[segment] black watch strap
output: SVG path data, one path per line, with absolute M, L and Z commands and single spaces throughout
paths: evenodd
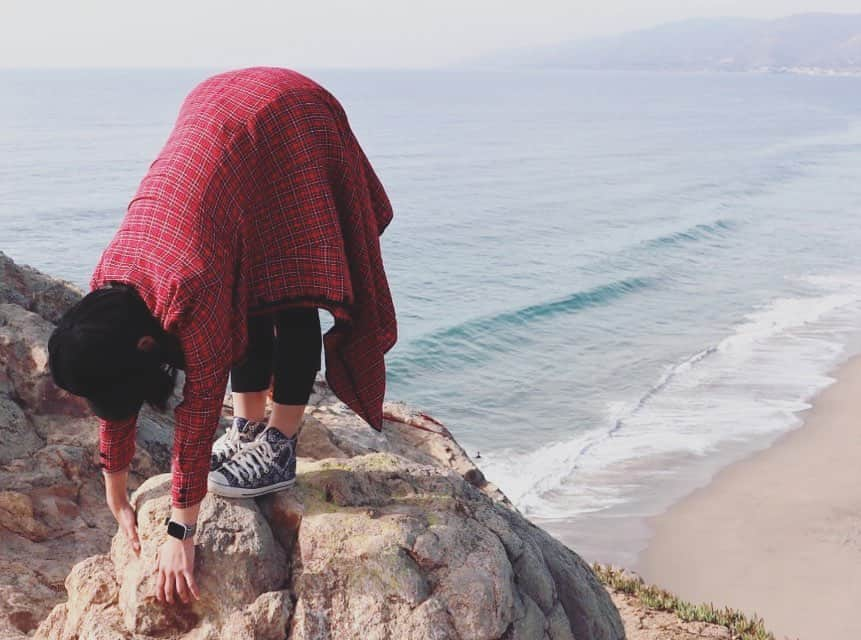
M 182 540 L 192 537 L 196 530 L 196 523 L 189 525 L 177 522 L 178 521 L 171 520 L 170 516 L 165 517 L 165 524 L 167 527 L 167 534 Z

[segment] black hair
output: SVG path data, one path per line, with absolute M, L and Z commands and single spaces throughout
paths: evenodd
M 87 397 L 104 396 L 125 383 L 126 391 L 160 412 L 165 412 L 170 398 L 176 387 L 177 369 L 185 366 L 179 340 L 172 334 L 164 330 L 133 285 L 118 282 L 110 282 L 90 292 L 69 309 L 59 321 L 49 340 L 49 367 L 56 385 L 76 395 Z M 137 342 L 145 335 L 153 336 L 155 343 L 148 349 L 140 349 Z

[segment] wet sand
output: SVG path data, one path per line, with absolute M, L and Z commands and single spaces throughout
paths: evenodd
M 648 521 L 655 533 L 634 567 L 648 581 L 667 588 L 687 600 L 725 605 L 762 616 L 776 636 L 806 640 L 856 640 L 861 638 L 861 357 L 855 357 L 838 368 L 832 375 L 838 380 L 815 397 L 812 408 L 801 414 L 805 424 L 779 438 L 772 446 L 722 470 L 709 485 L 697 490 L 662 515 Z

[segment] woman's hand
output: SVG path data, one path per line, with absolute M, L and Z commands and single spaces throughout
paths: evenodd
M 118 497 L 109 497 L 107 502 L 111 511 L 118 523 L 121 530 L 131 545 L 136 555 L 140 556 L 141 547 L 136 524 L 136 513 L 125 495 Z
M 158 548 L 156 556 L 156 565 L 153 572 L 157 573 L 156 588 L 156 597 L 161 602 L 174 603 L 174 589 L 184 603 L 190 602 L 190 595 L 199 600 L 199 592 L 193 575 L 195 552 L 193 537 L 182 540 L 169 536 L 166 541 Z

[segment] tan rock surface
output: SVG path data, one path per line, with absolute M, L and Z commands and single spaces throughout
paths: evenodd
M 162 605 L 149 595 L 150 569 L 169 506 L 169 455 L 172 438 L 172 418 L 144 409 L 138 424 L 137 447 L 130 480 L 143 546 L 140 559 L 132 554 L 104 503 L 104 486 L 98 469 L 96 421 L 82 408 L 81 401 L 53 387 L 45 367 L 46 340 L 59 313 L 83 292 L 0 257 L 0 341 L 0 430 L 5 458 L 0 460 L 0 637 L 79 638 L 384 638 L 588 640 L 624 638 L 621 620 L 605 589 L 578 555 L 523 518 L 495 486 L 487 481 L 441 423 L 400 403 L 387 403 L 383 433 L 376 433 L 331 394 L 322 379 L 317 383 L 300 437 L 298 482 L 295 488 L 253 500 L 230 500 L 208 494 L 201 506 L 196 572 L 203 598 L 188 605 Z
M 623 638 L 622 626 L 608 595 L 587 566 L 576 555 L 502 503 L 493 499 L 448 467 L 419 463 L 386 450 L 318 460 L 305 457 L 299 459 L 297 485 L 292 489 L 256 499 L 236 500 L 207 495 L 201 508 L 196 569 L 202 600 L 185 605 L 161 605 L 151 596 L 152 580 L 150 570 L 157 545 L 164 535 L 162 521 L 169 510 L 169 474 L 160 474 L 144 482 L 131 497 L 137 510 L 143 550 L 138 560 L 121 534 L 114 537 L 110 553 L 76 564 L 66 583 L 70 600 L 57 606 L 36 634 L 36 638 L 77 639 L 88 628 L 111 629 L 114 638 L 152 637 L 157 638 L 366 638 L 509 639 Z M 319 421 L 309 418 L 303 434 L 326 429 Z M 399 428 L 385 427 L 386 437 L 395 437 Z

